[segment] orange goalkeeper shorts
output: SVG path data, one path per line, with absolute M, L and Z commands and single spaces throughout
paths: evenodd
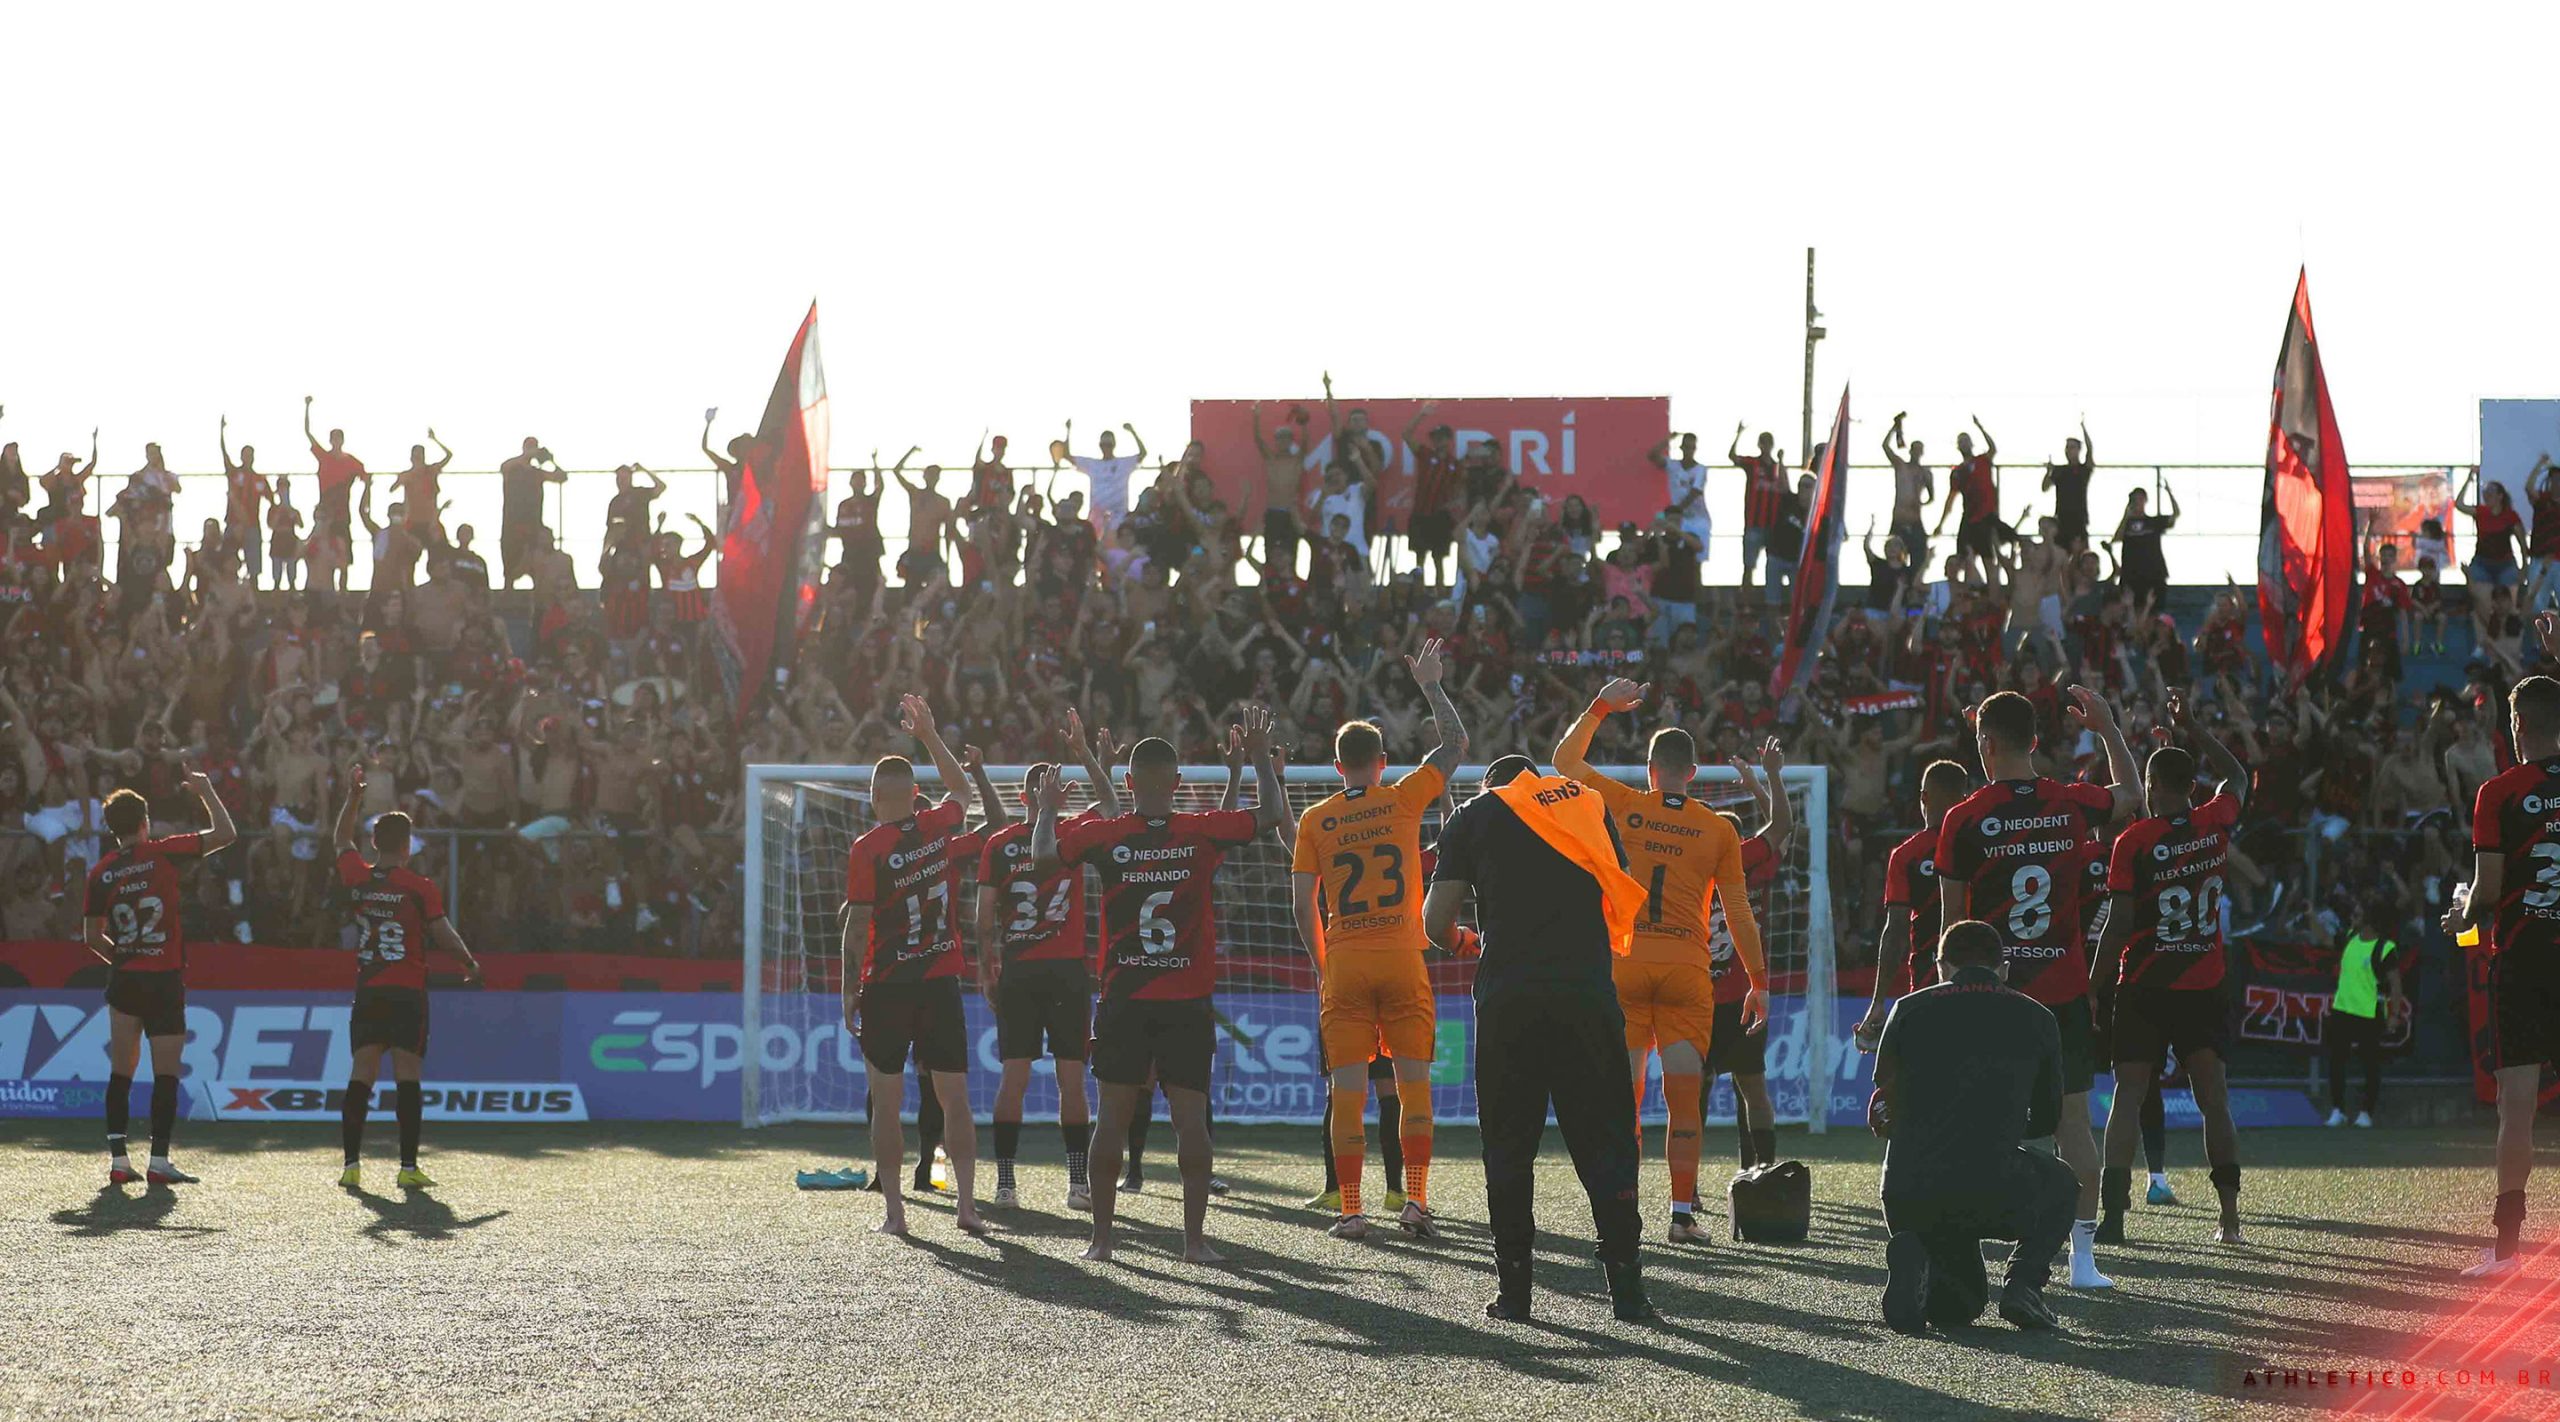
M 1712 1042 L 1715 1012 L 1711 971 L 1702 964 L 1654 962 L 1620 958 L 1613 964 L 1613 977 L 1626 1022 L 1626 1041 L 1630 1052 L 1688 1042 L 1704 1055 Z
M 1436 999 L 1420 952 L 1392 950 L 1348 950 L 1327 955 L 1320 993 L 1320 1030 L 1327 1067 L 1364 1064 L 1381 1051 L 1396 1060 L 1429 1061 L 1435 1054 Z

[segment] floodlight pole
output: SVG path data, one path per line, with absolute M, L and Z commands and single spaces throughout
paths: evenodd
M 1820 325 L 1821 315 L 1815 303 L 1815 248 L 1807 247 L 1805 301 L 1805 328 L 1803 381 L 1800 408 L 1801 420 L 1799 450 L 1809 462 L 1813 445 L 1811 437 L 1816 345 L 1828 332 Z

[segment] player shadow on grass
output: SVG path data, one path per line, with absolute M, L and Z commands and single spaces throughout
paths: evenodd
M 137 1194 L 113 1185 L 101 1187 L 85 1207 L 66 1208 L 52 1213 L 51 1222 L 63 1227 L 70 1238 L 103 1238 L 130 1231 L 199 1235 L 222 1232 L 219 1226 L 173 1224 L 166 1222 L 178 1203 L 178 1192 L 168 1187 L 151 1187 Z
M 476 1228 L 509 1215 L 510 1211 L 502 1209 L 468 1219 L 458 1216 L 449 1204 L 424 1191 L 408 1191 L 397 1197 L 379 1194 L 359 1187 L 346 1192 L 376 1217 L 359 1231 L 363 1236 L 385 1243 L 396 1243 L 396 1235 L 419 1241 L 447 1241 L 460 1231 Z
M 922 1235 L 912 1229 L 902 1240 L 932 1256 L 944 1267 L 971 1281 L 1044 1305 L 1082 1310 L 1114 1323 L 1159 1324 L 1193 1313 L 1126 1284 L 1072 1256 L 1036 1248 L 999 1232 L 973 1239 L 954 1230 L 946 1235 Z

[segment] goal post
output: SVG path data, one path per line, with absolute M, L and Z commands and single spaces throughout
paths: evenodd
M 868 1086 L 859 1050 L 842 1023 L 839 922 L 849 844 L 869 827 L 869 766 L 757 765 L 746 767 L 741 1123 L 860 1120 Z M 1216 890 L 1219 932 L 1218 1051 L 1212 1074 L 1213 1111 L 1223 1121 L 1313 1123 L 1321 1119 L 1326 1092 L 1317 1033 L 1316 972 L 1300 949 L 1294 927 L 1287 850 L 1268 836 L 1227 854 Z M 1828 773 L 1823 767 L 1789 766 L 1780 777 L 1798 826 L 1771 884 L 1753 895 L 1773 982 L 1767 1080 L 1778 1120 L 1824 1130 L 1838 1045 L 1830 891 Z M 1440 1120 L 1474 1121 L 1472 966 L 1434 956 L 1431 970 L 1441 1018 L 1431 1078 Z M 992 1012 L 972 984 L 966 989 L 972 1113 L 987 1120 L 999 1080 Z M 1700 770 L 1696 794 L 1743 817 L 1745 834 L 1761 829 L 1736 770 L 1714 765 Z M 1328 766 L 1290 766 L 1283 774 L 1291 817 L 1341 789 L 1340 777 Z M 1183 811 L 1215 809 L 1229 780 L 1224 766 L 1184 767 L 1176 808 Z M 1024 1119 L 1055 1120 L 1055 1074 L 1045 1060 L 1035 1064 Z M 975 864 L 962 867 L 955 917 L 966 950 L 975 948 Z M 1025 766 L 988 767 L 989 778 L 1018 819 Z M 1465 765 L 1451 780 L 1456 796 L 1477 794 L 1483 767 Z M 1069 767 L 1070 811 L 1094 799 L 1082 770 Z M 1445 796 L 1424 821 L 1426 847 L 1453 803 Z M 1645 1120 L 1664 1118 L 1657 1079 L 1646 1088 Z M 1101 894 L 1088 883 L 1088 929 L 1098 940 Z M 1712 1119 L 1731 1120 L 1730 1083 L 1719 1087 Z M 1629 785 L 1645 783 L 1641 765 L 1603 768 Z M 937 772 L 919 764 L 918 784 L 938 791 Z

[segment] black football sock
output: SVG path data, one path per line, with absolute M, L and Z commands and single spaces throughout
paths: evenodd
M 2235 1162 L 2212 1166 L 2209 1176 L 2216 1190 L 2219 1202 L 2224 1212 L 2236 1215 L 2241 1183 L 2242 1167 Z
M 2503 1259 L 2513 1256 L 2519 1248 L 2521 1227 L 2526 1213 L 2526 1196 L 2523 1190 L 2500 1192 L 2496 1199 L 2493 1216 L 2497 1231 L 2496 1256 Z
M 1319 1126 L 1319 1156 L 1322 1163 L 1325 1194 L 1332 1194 L 1340 1188 L 1339 1174 L 1331 1146 L 1331 1128 L 1333 1116 L 1331 1093 L 1329 1088 L 1325 1094 L 1325 1102 Z
M 930 1076 L 920 1071 L 918 1075 L 919 1102 L 918 1113 L 919 1152 L 913 1178 L 913 1188 L 920 1192 L 932 1189 L 932 1168 L 935 1149 L 942 1143 L 946 1121 L 942 1107 Z
M 152 1154 L 155 1159 L 166 1160 L 168 1156 L 179 1104 L 179 1077 L 175 1075 L 154 1075 L 151 1105 Z
M 2107 1216 L 2119 1218 L 2129 1211 L 2131 1167 L 2104 1166 L 2101 1178 L 2102 1209 Z
M 127 1138 L 132 1077 L 127 1074 L 110 1077 L 104 1108 L 106 1130 L 111 1157 L 120 1160 L 127 1158 Z
M 1063 1120 L 1057 1123 L 1057 1135 L 1068 1150 L 1068 1186 L 1080 1186 L 1091 1183 L 1091 1177 L 1086 1173 L 1093 1148 L 1093 1122 L 1089 1120 Z
M 1016 1158 L 1022 1126 L 1019 1120 L 1010 1121 L 998 1120 L 993 1123 L 994 1148 L 996 1157 L 997 1189 L 1010 1190 L 1016 1188 L 1015 1172 Z
M 1756 1135 L 1737 1111 L 1736 1128 L 1739 1145 L 1738 1154 L 1740 1168 L 1747 1171 L 1756 1164 L 1755 1155 Z
M 1079 1122 L 1062 1122 L 1060 1127 L 1067 1165 L 1070 1187 L 1081 1187 L 1089 1184 L 1089 1149 L 1092 1126 L 1089 1121 Z
M 370 1083 L 351 1079 L 346 1087 L 341 1116 L 341 1139 L 345 1166 L 353 1167 L 360 1162 L 362 1139 L 366 1125 L 372 1087 Z
M 416 1169 L 423 1116 L 423 1099 L 421 1082 L 414 1080 L 400 1080 L 396 1086 L 396 1109 L 398 1121 L 399 1142 L 402 1170 Z
M 1404 1173 L 1401 1128 L 1402 1104 L 1391 1080 L 1379 1081 L 1373 1078 L 1373 1085 L 1380 1088 L 1377 1092 L 1381 1161 L 1384 1168 L 1387 1190 L 1400 1192 L 1404 1183 Z
M 1776 1163 L 1778 1158 L 1776 1150 L 1774 1128 L 1753 1129 L 1750 1134 L 1757 1165 L 1767 1165 Z

